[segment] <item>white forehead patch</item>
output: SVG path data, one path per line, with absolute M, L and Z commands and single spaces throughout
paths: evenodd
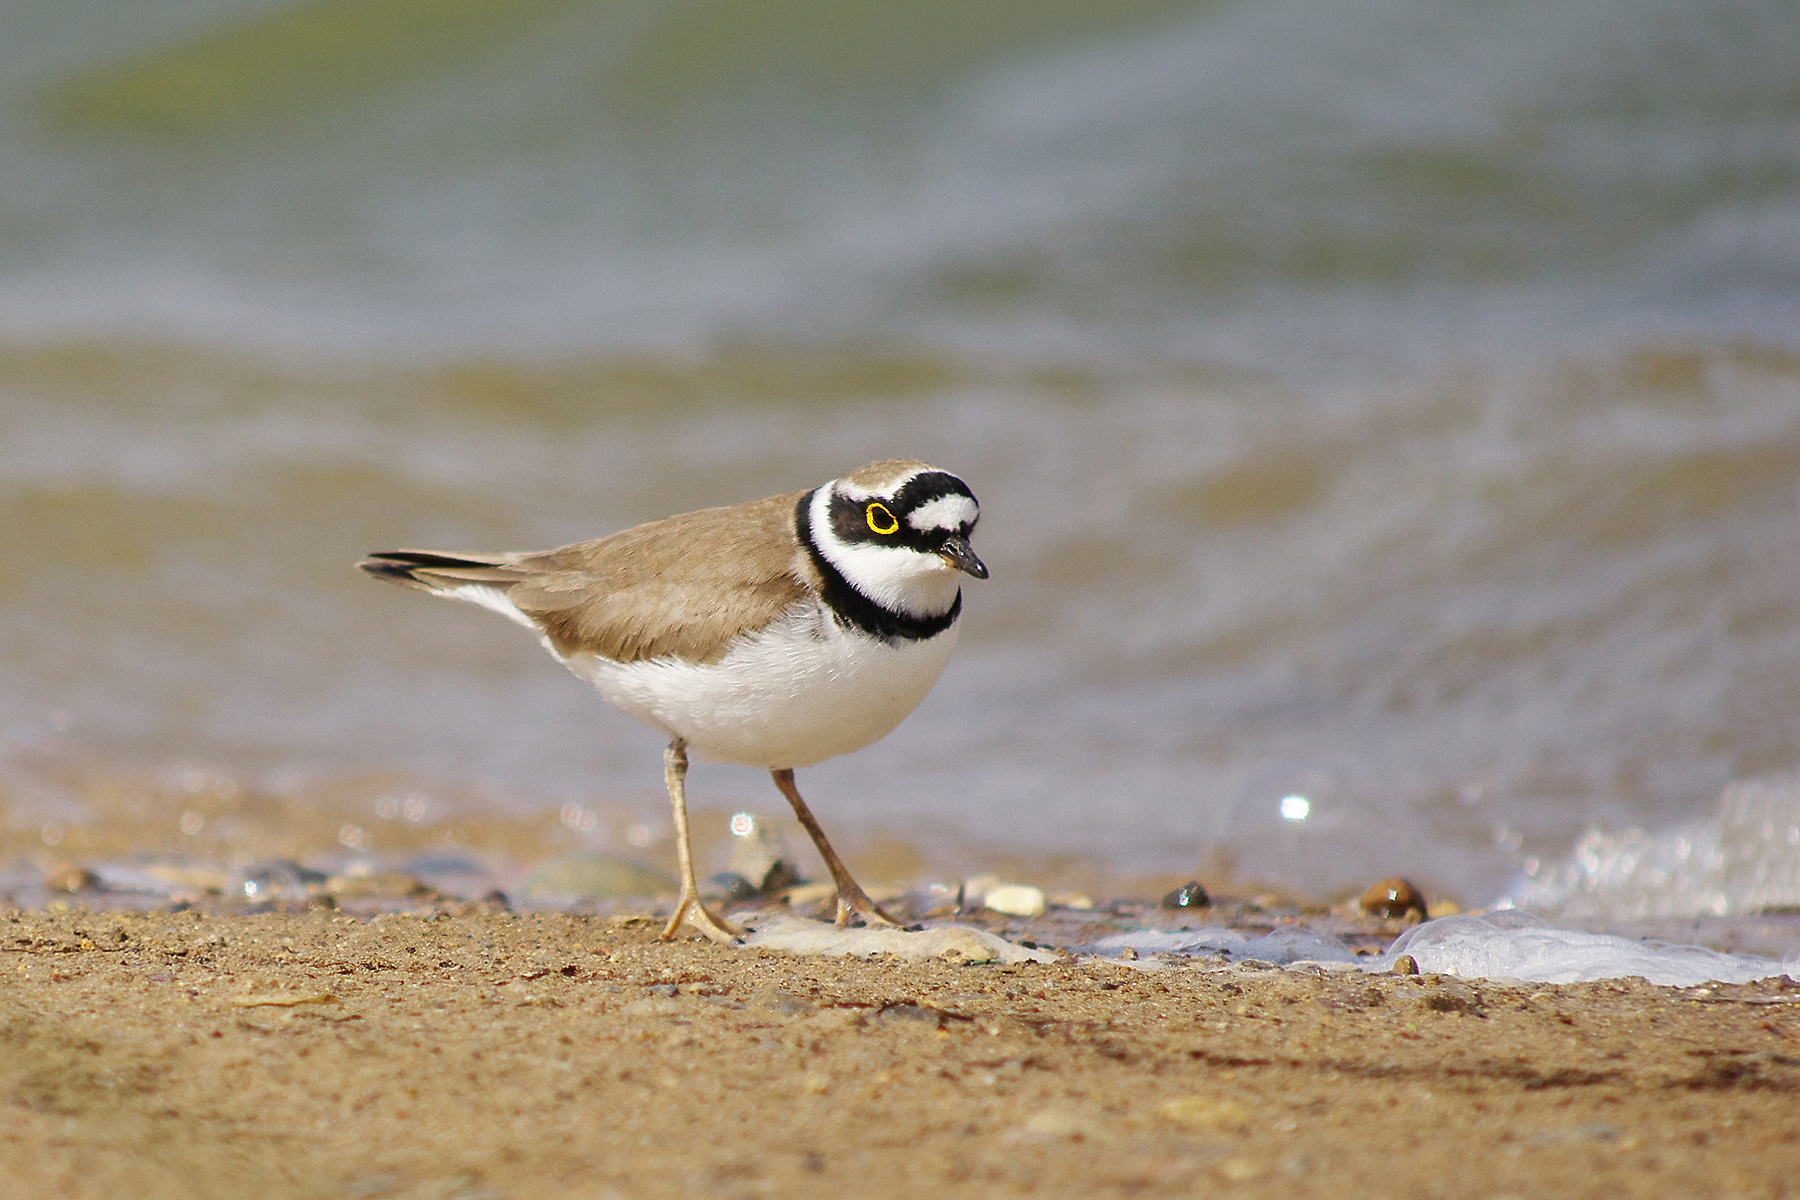
M 973 522 L 979 513 L 974 501 L 966 495 L 951 494 L 941 496 L 921 505 L 908 514 L 907 523 L 916 531 L 923 532 L 934 530 L 955 530 Z
M 921 473 L 915 470 L 906 472 L 889 480 L 883 480 L 872 488 L 856 484 L 846 479 L 834 481 L 836 491 L 847 498 L 858 501 L 864 501 L 893 495 L 916 475 Z

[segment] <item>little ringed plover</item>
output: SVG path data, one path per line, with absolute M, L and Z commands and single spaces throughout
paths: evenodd
M 687 919 L 714 940 L 732 942 L 741 932 L 700 904 L 689 842 L 684 783 L 688 755 L 766 768 L 818 848 L 837 886 L 837 925 L 852 919 L 893 925 L 846 870 L 794 785 L 793 770 L 861 748 L 884 736 L 912 711 L 938 679 L 955 644 L 961 605 L 960 577 L 989 575 L 968 541 L 978 519 L 977 501 L 962 479 L 918 461 L 882 461 L 807 491 L 663 518 L 606 537 L 547 551 L 465 554 L 404 550 L 373 554 L 359 565 L 367 573 L 408 587 L 479 604 L 535 631 L 551 654 L 618 708 L 669 737 L 664 766 L 679 852 L 681 891 L 665 940 Z

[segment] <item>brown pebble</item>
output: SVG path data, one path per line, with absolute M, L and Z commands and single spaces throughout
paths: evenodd
M 1422 919 L 1427 916 L 1427 904 L 1424 896 L 1415 885 L 1401 877 L 1393 877 L 1374 884 L 1360 897 L 1359 906 L 1366 912 L 1388 918 L 1399 918 L 1414 912 Z
M 1394 962 L 1390 968 L 1390 973 L 1398 975 L 1410 975 L 1415 976 L 1420 974 L 1420 969 L 1416 960 L 1410 955 L 1401 955 Z
M 49 869 L 43 877 L 43 885 L 47 891 L 70 893 L 94 892 L 102 889 L 101 881 L 93 872 L 77 864 L 64 862 Z

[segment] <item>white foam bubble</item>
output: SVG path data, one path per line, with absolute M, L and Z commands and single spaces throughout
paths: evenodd
M 1180 931 L 1132 930 L 1106 936 L 1087 948 L 1106 958 L 1128 949 L 1138 953 L 1202 957 L 1220 954 L 1233 961 L 1256 960 L 1275 964 L 1353 962 L 1369 972 L 1387 972 L 1401 955 L 1411 955 L 1422 972 L 1473 978 L 1498 978 L 1539 983 L 1566 983 L 1638 976 L 1662 986 L 1690 986 L 1709 982 L 1742 983 L 1787 974 L 1800 979 L 1800 956 L 1785 961 L 1749 954 L 1729 954 L 1697 946 L 1556 927 L 1539 917 L 1517 910 L 1502 910 L 1482 916 L 1456 915 L 1425 922 L 1401 935 L 1381 956 L 1359 959 L 1347 945 L 1324 933 L 1288 926 L 1260 936 L 1219 927 Z
M 1800 979 L 1800 958 L 1783 961 L 1747 954 L 1728 954 L 1700 947 L 1559 928 L 1527 913 L 1511 911 L 1483 917 L 1456 915 L 1425 922 L 1399 937 L 1385 954 L 1361 964 L 1369 971 L 1387 971 L 1401 955 L 1411 955 L 1422 972 L 1471 977 L 1505 978 L 1544 983 L 1566 983 L 1637 976 L 1663 986 L 1689 986 L 1710 982 L 1743 983 L 1784 974 Z

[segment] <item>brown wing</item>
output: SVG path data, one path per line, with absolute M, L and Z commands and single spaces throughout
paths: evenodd
M 439 555 L 429 552 L 401 552 L 373 557 L 363 568 L 405 585 L 439 591 L 473 583 L 498 588 L 546 633 L 559 653 L 592 653 L 626 663 L 665 655 L 704 663 L 719 659 L 738 635 L 766 624 L 806 597 L 801 573 L 809 571 L 794 534 L 794 511 L 803 493 L 797 492 L 729 507 L 703 510 L 646 523 L 610 536 L 549 551 L 484 555 Z

